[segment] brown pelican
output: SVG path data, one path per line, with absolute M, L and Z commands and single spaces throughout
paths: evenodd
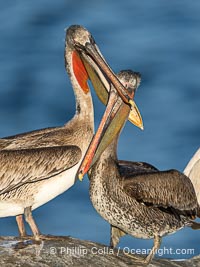
M 154 244 L 150 253 L 142 262 L 148 264 L 152 259 L 156 251 L 160 246 L 162 237 L 168 234 L 173 233 L 186 226 L 190 226 L 195 229 L 199 227 L 198 223 L 193 222 L 197 215 L 199 207 L 193 186 L 189 178 L 183 174 L 175 170 L 159 171 L 151 165 L 147 165 L 140 163 L 118 161 L 117 154 L 117 146 L 119 131 L 123 126 L 129 113 L 129 111 L 116 94 L 115 91 L 111 90 L 108 104 L 99 128 L 89 147 L 87 152 L 78 172 L 79 179 L 82 179 L 84 174 L 88 171 L 91 163 L 93 163 L 88 173 L 90 181 L 90 197 L 94 207 L 101 216 L 111 224 L 111 245 L 115 247 L 118 243 L 121 236 L 128 234 L 138 238 L 150 239 L 154 239 Z M 136 73 L 128 71 L 119 73 L 118 77 L 128 88 L 129 92 L 133 95 L 139 83 L 140 79 Z M 110 139 L 113 139 L 109 146 Z M 118 135 L 114 139 L 117 131 Z
M 197 199 L 200 206 L 200 147 L 193 156 L 189 162 L 184 170 L 184 174 L 190 178 L 193 184 L 197 197 Z
M 56 127 L 43 129 L 0 139 L 0 217 L 16 216 L 19 232 L 21 236 L 26 235 L 25 228 L 23 222 L 23 213 L 36 239 L 40 236 L 39 230 L 32 216 L 32 210 L 44 204 L 65 191 L 74 184 L 76 173 L 92 138 L 94 131 L 94 124 L 93 103 L 87 81 L 92 74 L 92 81 L 94 84 L 94 89 L 98 89 L 95 84 L 96 79 L 98 84 L 103 83 L 102 87 L 105 95 L 108 91 L 111 83 L 125 102 L 129 105 L 128 108 L 132 105 L 132 114 L 136 113 L 136 117 L 140 117 L 137 108 L 128 95 L 126 90 L 115 76 L 102 56 L 91 34 L 84 28 L 78 25 L 73 25 L 67 30 L 66 41 L 65 58 L 66 68 L 70 78 L 74 91 L 76 99 L 76 113 L 72 119 L 62 127 Z M 83 64 L 87 64 L 88 74 Z

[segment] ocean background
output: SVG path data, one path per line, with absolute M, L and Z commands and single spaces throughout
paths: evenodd
M 138 1 L 134 0 L 118 1 L 103 0 L 99 1 L 53 0 L 14 0 L 0 1 L 0 137 L 12 135 L 41 128 L 62 125 L 75 115 L 75 102 L 72 88 L 64 68 L 64 49 L 65 29 L 73 24 L 80 24 L 86 27 L 93 35 L 101 51 L 114 71 L 117 72 L 123 69 L 132 69 L 141 73 L 142 81 L 135 98 L 137 104 L 143 117 L 145 130 L 141 131 L 128 122 L 121 135 L 118 148 L 119 159 L 148 162 L 163 170 L 174 168 L 182 172 L 188 162 L 200 145 L 200 2 L 196 0 L 190 1 L 183 0 L 165 1 L 154 0 L 150 1 Z M 33 212 L 34 217 L 42 233 L 56 235 L 69 235 L 74 237 L 93 241 L 108 245 L 110 229 L 108 223 L 97 214 L 90 201 L 88 192 L 89 184 L 86 176 L 82 183 L 78 182 L 68 191 Z M 181 258 L 188 258 L 200 253 L 199 243 L 200 239 L 200 232 L 186 228 L 173 235 L 164 237 L 161 248 L 183 249 L 182 254 L 164 255 L 164 257 Z M 142 248 L 146 249 L 152 247 L 152 240 L 142 240 L 127 236 L 121 239 L 119 247 Z M 14 217 L 0 218 L 0 235 L 18 235 L 17 228 Z M 94 95 L 95 122 L 96 128 L 105 108 Z M 185 252 L 187 248 L 194 249 L 194 255 Z

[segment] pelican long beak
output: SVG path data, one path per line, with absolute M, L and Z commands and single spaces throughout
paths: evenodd
M 103 104 L 107 105 L 108 100 L 108 96 L 111 86 L 116 90 L 121 98 L 126 104 L 130 106 L 129 111 L 130 109 L 129 120 L 138 127 L 143 128 L 140 124 L 141 120 L 142 121 L 140 113 L 135 102 L 131 98 L 128 91 L 126 89 L 113 72 L 105 60 L 100 51 L 98 47 L 95 43 L 93 38 L 91 42 L 86 42 L 84 46 L 78 43 L 75 44 L 75 48 L 78 53 L 83 64 L 87 72 L 88 76 L 91 81 L 97 95 Z
M 95 135 L 92 140 L 90 145 L 82 162 L 78 172 L 78 177 L 81 181 L 89 169 L 91 165 L 93 165 L 105 149 L 120 132 L 127 119 L 130 112 L 129 106 L 122 102 L 118 95 L 116 93 L 115 89 L 112 87 L 110 92 L 106 110 L 105 111 L 101 121 L 98 129 Z M 143 128 L 143 123 L 141 117 L 137 117 L 135 120 L 140 128 Z M 132 96 L 133 98 L 133 93 Z
M 97 94 L 103 103 L 107 105 L 107 107 L 99 128 L 91 144 L 87 154 L 81 166 L 79 178 L 86 173 L 92 161 L 93 157 L 99 154 L 104 150 L 100 147 L 107 147 L 115 136 L 121 129 L 131 109 L 131 121 L 137 126 L 143 129 L 142 118 L 136 105 L 128 91 L 113 72 L 105 60 L 90 33 L 86 29 L 79 25 L 72 25 L 67 31 L 67 44 L 74 50 L 73 57 L 73 69 L 78 83 L 85 93 L 87 93 L 89 89 L 86 82 L 89 77 Z M 120 108 L 119 104 L 119 98 L 123 104 Z M 105 141 L 102 142 L 103 137 Z M 122 112 L 124 109 L 126 112 Z M 109 132 L 111 133 L 109 137 Z

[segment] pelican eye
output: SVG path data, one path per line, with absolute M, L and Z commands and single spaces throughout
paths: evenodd
M 91 35 L 90 38 L 90 42 L 93 46 L 94 45 L 96 44 L 94 39 Z
M 77 43 L 74 39 L 74 44 L 75 48 L 79 51 L 81 51 L 85 50 L 85 46 L 81 44 L 78 42 Z

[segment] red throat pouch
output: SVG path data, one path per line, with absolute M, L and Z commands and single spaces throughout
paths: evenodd
M 87 82 L 87 81 L 89 78 L 88 74 L 86 70 L 82 61 L 77 52 L 74 51 L 72 55 L 72 65 L 75 76 L 80 86 L 84 92 L 85 93 L 87 94 L 89 92 L 89 88 Z

